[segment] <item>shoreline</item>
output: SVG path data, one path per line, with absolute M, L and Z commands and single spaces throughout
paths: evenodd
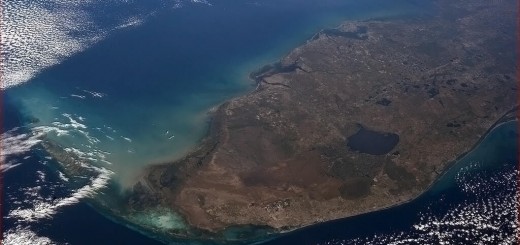
M 434 187 L 444 176 L 448 172 L 457 165 L 457 163 L 470 153 L 477 148 L 484 139 L 494 130 L 504 124 L 512 123 L 516 121 L 518 124 L 518 118 L 514 118 L 506 121 L 498 121 L 490 128 L 486 134 L 482 136 L 480 141 L 473 147 L 469 151 L 464 153 L 455 160 L 452 165 L 445 169 L 439 176 L 425 191 L 414 197 L 408 200 L 393 204 L 387 207 L 379 208 L 378 209 L 365 212 L 332 220 L 321 222 L 316 223 L 290 230 L 280 232 L 279 234 L 285 234 L 302 229 L 329 222 L 339 221 L 340 220 L 352 218 L 372 213 L 386 210 L 410 203 L 422 197 Z M 518 109 L 514 109 L 515 111 Z M 261 242 L 257 244 L 261 244 Z
M 164 165 L 183 165 L 178 163 L 193 156 L 199 159 L 189 167 L 199 168 L 198 165 L 205 165 L 207 162 L 207 157 L 212 157 L 220 142 L 219 137 L 222 135 L 220 124 L 225 124 L 225 113 L 220 111 L 225 111 L 229 104 L 238 98 L 247 97 L 261 92 L 259 88 L 265 89 L 268 87 L 277 86 L 289 89 L 292 87 L 283 82 L 270 82 L 265 80 L 275 76 L 279 76 L 283 73 L 296 73 L 302 71 L 308 74 L 308 71 L 300 66 L 296 63 L 290 63 L 284 66 L 282 63 L 285 58 L 290 55 L 294 50 L 276 62 L 267 65 L 249 74 L 249 79 L 256 83 L 257 87 L 238 96 L 228 99 L 221 103 L 211 108 L 207 113 L 209 118 L 206 132 L 201 139 L 198 140 L 194 148 L 181 156 L 177 159 L 163 163 L 143 166 L 148 170 L 143 172 L 138 183 L 145 183 L 148 190 L 152 191 L 157 187 L 162 185 L 162 177 L 155 183 L 149 183 L 149 173 L 148 169 Z M 517 106 L 505 114 L 497 121 L 493 123 L 470 149 L 459 155 L 453 160 L 447 163 L 441 172 L 437 176 L 433 182 L 422 192 L 416 196 L 404 201 L 392 204 L 389 206 L 344 217 L 311 224 L 296 228 L 274 233 L 272 234 L 283 234 L 307 227 L 335 220 L 354 217 L 365 214 L 388 209 L 414 201 L 432 188 L 444 175 L 450 169 L 461 159 L 475 149 L 493 129 L 501 125 L 500 121 L 509 114 L 518 110 Z M 209 143 L 209 149 L 200 157 L 196 155 L 200 152 L 204 152 Z M 306 41 L 312 40 L 326 29 L 324 29 Z M 189 176 L 193 171 L 186 169 L 186 175 Z M 347 21 L 343 23 L 349 23 L 354 22 L 358 23 L 361 21 Z M 176 195 L 180 193 L 173 192 L 168 194 Z M 190 215 L 182 214 L 183 218 Z M 244 241 L 239 239 L 237 242 Z M 175 181 L 175 172 L 173 178 Z M 337 27 L 342 27 L 343 24 Z M 189 239 L 189 236 L 184 237 Z
M 276 140 L 267 143 L 272 144 L 269 149 L 273 149 L 271 153 L 261 151 L 255 149 L 249 150 L 244 148 L 245 153 L 234 153 L 236 146 L 234 142 L 239 142 L 243 146 L 247 146 L 250 144 L 247 138 L 247 135 L 254 138 L 263 135 L 261 139 L 271 139 L 268 137 L 284 137 L 271 132 L 267 133 L 254 121 L 253 117 L 260 118 L 270 116 L 269 111 L 267 114 L 263 112 L 265 106 L 261 103 L 268 103 L 268 108 L 284 112 L 290 107 L 285 107 L 293 101 L 302 101 L 301 98 L 279 102 L 265 102 L 276 95 L 281 93 L 289 94 L 286 96 L 293 96 L 293 90 L 308 92 L 304 90 L 306 86 L 313 87 L 321 84 L 313 84 L 307 80 L 300 81 L 304 76 L 311 77 L 315 75 L 317 69 L 311 64 L 312 69 L 307 69 L 309 61 L 304 59 L 297 58 L 307 49 L 312 54 L 317 45 L 324 45 L 333 38 L 336 42 L 340 39 L 348 44 L 367 40 L 373 35 L 378 35 L 377 31 L 385 33 L 384 30 L 385 26 L 395 27 L 396 23 L 392 22 L 351 21 L 347 21 L 339 25 L 336 32 L 332 32 L 332 36 L 328 35 L 323 30 L 316 34 L 304 44 L 298 47 L 277 62 L 263 66 L 256 71 L 250 72 L 249 79 L 257 83 L 257 88 L 243 96 L 231 99 L 215 107 L 212 111 L 210 124 L 207 135 L 196 148 L 181 159 L 153 166 L 148 167 L 143 175 L 144 179 L 142 180 L 153 194 L 165 205 L 173 205 L 173 209 L 180 213 L 191 227 L 214 232 L 225 230 L 229 227 L 251 224 L 257 225 L 262 224 L 272 227 L 274 231 L 282 233 L 290 232 L 295 229 L 289 227 L 299 227 L 297 229 L 310 225 L 315 224 L 317 220 L 333 220 L 360 215 L 366 213 L 387 209 L 396 206 L 413 201 L 432 188 L 453 165 L 477 147 L 487 135 L 503 121 L 508 121 L 508 115 L 518 109 L 516 106 L 512 109 L 507 109 L 504 114 L 503 111 L 508 104 L 509 96 L 504 103 L 497 105 L 496 112 L 490 114 L 492 118 L 498 118 L 498 120 L 492 121 L 490 126 L 482 127 L 482 125 L 489 124 L 489 117 L 477 116 L 483 112 L 477 110 L 473 115 L 463 115 L 469 122 L 464 128 L 463 134 L 452 133 L 458 130 L 460 124 L 454 121 L 449 123 L 442 121 L 450 118 L 457 118 L 452 115 L 446 115 L 441 111 L 432 111 L 441 114 L 438 118 L 433 117 L 434 121 L 441 121 L 435 125 L 437 130 L 433 135 L 425 135 L 426 132 L 417 132 L 410 137 L 410 132 L 406 137 L 404 143 L 400 143 L 397 149 L 397 154 L 385 155 L 381 161 L 387 161 L 384 165 L 386 169 L 380 170 L 387 172 L 386 166 L 393 167 L 392 171 L 402 172 L 406 175 L 418 176 L 414 179 L 423 178 L 420 183 L 416 183 L 415 180 L 404 180 L 402 184 L 405 188 L 402 187 L 398 180 L 399 185 L 397 190 L 393 189 L 392 185 L 385 184 L 385 179 L 392 175 L 382 176 L 378 175 L 369 177 L 373 178 L 383 179 L 383 183 L 375 185 L 370 184 L 370 190 L 375 187 L 375 190 L 369 192 L 369 199 L 363 199 L 363 202 L 369 202 L 370 198 L 379 196 L 387 198 L 376 203 L 367 211 L 359 211 L 363 208 L 357 208 L 341 211 L 347 213 L 355 213 L 351 215 L 340 214 L 340 211 L 333 211 L 339 213 L 329 213 L 327 217 L 314 214 L 315 218 L 310 216 L 303 220 L 288 222 L 287 226 L 284 222 L 277 223 L 274 221 L 261 221 L 264 217 L 268 217 L 268 213 L 264 215 L 260 212 L 254 215 L 254 212 L 261 211 L 253 201 L 248 207 L 237 206 L 233 209 L 243 210 L 249 210 L 251 222 L 246 219 L 233 221 L 236 216 L 219 211 L 215 213 L 211 210 L 218 210 L 220 206 L 213 206 L 209 209 L 208 203 L 204 201 L 197 203 L 197 198 L 204 200 L 208 198 L 218 200 L 228 194 L 237 195 L 244 198 L 244 202 L 250 202 L 246 193 L 250 193 L 258 190 L 267 191 L 275 187 L 269 187 L 270 185 L 279 186 L 283 186 L 284 182 L 279 185 L 276 183 L 283 181 L 292 181 L 290 180 L 280 180 L 267 173 L 258 172 L 259 179 L 253 179 L 252 182 L 257 181 L 262 184 L 254 185 L 250 185 L 248 172 L 248 167 L 243 168 L 247 171 L 241 170 L 233 172 L 234 166 L 247 165 L 247 161 L 252 161 L 251 166 L 262 164 L 269 166 L 273 164 L 278 168 L 289 168 L 284 165 L 278 166 L 276 162 L 271 163 L 254 159 L 247 159 L 247 156 L 255 156 L 261 159 L 272 154 L 279 155 L 281 161 L 291 161 L 292 158 L 284 159 L 285 154 L 291 154 L 291 147 L 287 148 L 288 152 L 277 152 L 277 149 L 285 150 L 284 139 L 272 138 Z M 429 163 L 424 163 L 425 166 L 414 166 L 404 165 L 416 172 L 411 173 L 403 166 L 395 165 L 394 161 L 401 162 L 408 160 L 414 164 L 424 160 L 414 158 L 413 153 L 424 151 L 424 149 L 410 148 L 402 152 L 403 144 L 413 145 L 414 140 L 421 135 L 432 138 L 429 140 L 435 143 L 443 142 L 443 137 L 449 137 L 449 133 L 456 135 L 464 141 L 460 142 L 456 139 L 450 138 L 450 144 L 456 147 L 454 148 L 449 146 L 436 146 L 440 149 L 428 149 L 428 153 L 441 152 L 447 149 L 451 150 L 445 156 L 449 160 L 442 160 L 442 157 L 436 157 L 439 162 Z M 431 72 L 444 69 L 446 73 L 451 74 L 457 78 L 462 74 L 452 71 L 450 67 L 443 64 L 442 66 L 434 65 L 430 67 L 427 66 L 425 70 L 420 69 L 415 79 L 429 81 L 421 77 L 431 74 Z M 271 122 L 281 126 L 275 126 L 273 130 L 281 130 L 281 132 L 286 132 L 283 126 L 292 122 L 299 123 L 298 121 L 290 120 L 277 122 L 272 117 L 260 122 L 269 125 Z M 439 97 L 432 99 L 439 93 L 438 89 L 431 89 L 425 84 L 424 86 L 428 88 L 426 95 L 426 102 L 421 102 L 431 107 L 432 101 L 436 102 Z M 146 197 L 148 193 L 139 191 L 133 194 L 136 199 L 130 206 L 147 206 L 146 201 L 140 203 L 141 197 Z M 456 92 L 463 89 L 454 89 L 449 96 L 459 96 L 462 98 L 465 96 L 480 98 L 473 103 L 483 100 L 478 96 L 479 92 L 464 92 L 467 94 L 457 94 Z M 416 28 L 421 29 L 423 25 L 427 27 L 431 25 L 435 27 L 444 20 L 437 17 L 431 21 L 418 23 Z M 390 125 L 390 129 L 380 131 L 389 132 L 395 132 L 402 135 L 405 132 L 401 125 Z M 369 123 L 368 127 L 377 129 L 381 127 L 389 127 L 384 122 L 375 122 Z M 352 153 L 345 154 L 367 160 L 364 161 L 375 161 L 375 157 L 363 155 L 356 155 Z M 252 128 L 253 132 L 246 131 L 240 135 L 233 135 L 237 130 L 234 128 L 244 128 Z M 222 186 L 211 193 L 206 191 L 210 186 L 214 186 L 215 182 Z M 303 105 L 301 107 L 291 108 L 291 110 L 309 110 L 313 106 L 311 102 L 311 106 Z M 459 110 L 452 108 L 451 113 L 456 115 L 458 113 L 462 114 L 467 113 L 463 107 Z M 297 82 L 308 82 L 304 85 L 298 84 L 296 88 L 290 81 L 293 79 L 301 79 Z M 229 184 L 224 178 L 237 179 L 237 184 Z M 267 205 L 266 211 L 272 199 L 267 199 L 259 205 Z M 440 83 L 447 81 L 447 85 L 453 85 L 452 80 L 457 81 L 457 79 L 441 80 Z M 218 169 L 220 176 L 229 176 L 217 178 L 212 169 Z M 291 196 L 279 194 L 283 200 L 291 200 Z M 343 134 L 348 135 L 352 133 L 350 128 L 345 128 Z M 479 139 L 474 141 L 472 137 L 480 135 L 480 130 L 484 131 Z M 339 147 L 339 143 L 334 143 L 331 150 L 334 155 L 334 147 Z M 317 154 L 329 154 L 319 148 Z M 438 99 L 441 106 L 445 108 L 445 101 Z M 406 189 L 409 183 L 415 183 L 416 187 L 412 185 L 411 189 Z M 304 194 L 314 190 L 302 188 Z M 285 193 L 284 190 L 273 189 L 272 192 L 276 192 Z M 326 50 L 334 47 L 324 46 L 317 46 Z M 350 62 L 357 59 L 342 56 Z M 320 33 L 324 33 L 325 38 L 316 38 Z M 364 115 L 360 114 L 361 119 L 355 123 L 363 122 Z M 461 65 L 452 59 L 453 66 Z M 254 171 L 265 171 L 262 169 L 255 170 L 255 167 L 249 167 Z M 428 172 L 427 167 L 433 167 L 432 173 Z M 390 86 L 403 86 L 398 84 L 384 84 Z M 309 181 L 313 178 L 323 178 L 320 176 L 313 175 Z M 186 205 L 191 204 L 201 205 L 200 206 L 192 207 Z M 303 94 L 308 97 L 316 96 L 314 94 Z M 388 205 L 380 205 L 386 202 L 391 202 L 396 201 Z M 362 48 L 371 47 L 364 44 L 360 44 Z M 408 90 L 408 84 L 405 84 L 405 94 Z M 316 147 L 310 146 L 311 151 L 315 151 Z M 404 25 L 400 27 L 404 29 L 411 27 Z M 346 203 L 355 203 L 354 201 L 350 202 L 347 197 Z M 435 76 L 433 83 L 439 82 Z M 227 161 L 236 162 L 236 165 L 226 162 Z M 292 211 L 299 208 L 291 206 Z M 241 187 L 244 191 L 243 194 L 239 192 Z M 462 83 L 463 88 L 467 87 L 467 84 Z M 463 124 L 466 125 L 466 121 L 458 121 Z M 195 216 L 197 220 L 192 220 L 195 214 L 200 216 Z M 285 172 L 277 172 L 276 174 L 285 174 Z M 323 181 L 330 184 L 332 180 Z M 328 95 L 336 95 L 335 91 Z M 284 213 L 284 215 L 293 215 L 290 213 Z M 168 199 L 161 199 L 161 197 L 168 197 Z M 442 127 L 444 122 L 447 128 Z M 318 206 L 325 203 L 316 203 Z M 232 205 L 245 205 L 241 203 Z M 207 215 L 210 210 L 212 215 Z M 409 64 L 403 62 L 403 66 Z M 395 97 L 389 96 L 395 101 Z M 312 159 L 310 155 L 306 159 Z M 357 160 L 358 164 L 363 160 Z M 442 168 L 441 172 L 436 168 Z M 329 173 L 333 177 L 335 173 Z M 360 36 L 365 34 L 369 37 Z M 429 121 L 428 117 L 423 120 Z M 416 169 L 422 168 L 421 172 Z M 229 203 L 235 202 L 230 199 Z M 398 192 L 394 195 L 392 191 Z M 330 110 L 327 106 L 324 109 Z M 405 36 L 405 41 L 409 41 Z M 412 112 L 416 113 L 412 107 Z M 435 138 L 438 133 L 440 136 Z M 219 161 L 215 162 L 216 157 Z M 398 21 L 397 24 L 403 24 Z M 392 92 L 394 88 L 390 87 Z M 503 113 L 500 115 L 495 115 L 499 113 Z M 304 155 L 309 153 L 300 153 Z M 375 26 L 376 32 L 373 31 Z M 412 124 L 411 127 L 417 126 Z M 338 100 L 336 96 L 336 104 Z M 377 123 L 374 127 L 373 123 Z M 429 145 L 426 141 L 425 145 Z M 478 71 L 479 68 L 474 68 Z
M 499 127 L 504 124 L 511 123 L 516 121 L 518 124 L 518 118 L 515 117 L 505 121 L 502 121 L 502 118 L 493 124 L 488 130 L 481 138 L 477 144 L 468 151 L 459 156 L 449 167 L 445 169 L 433 183 L 423 192 L 419 194 L 419 195 L 408 200 L 393 204 L 387 207 L 377 209 L 357 214 L 336 219 L 319 222 L 312 224 L 289 230 L 280 231 L 279 233 L 272 233 L 275 237 L 261 241 L 250 243 L 255 245 L 259 245 L 273 241 L 290 233 L 320 225 L 330 222 L 337 222 L 343 220 L 362 216 L 364 215 L 387 210 L 411 203 L 423 197 L 427 193 L 442 179 L 444 175 L 457 165 L 457 163 L 470 153 L 477 148 L 484 139 L 495 129 Z M 513 112 L 518 111 L 518 107 L 510 111 L 504 115 L 504 117 Z
M 457 163 L 473 151 L 485 140 L 492 131 L 504 124 L 515 122 L 519 123 L 514 112 L 519 110 L 517 106 L 506 113 L 492 125 L 473 147 L 460 155 L 445 169 L 443 171 L 430 186 L 418 195 L 410 199 L 389 205 L 391 206 L 379 208 L 356 214 L 339 218 L 315 223 L 292 229 L 284 230 L 275 230 L 267 235 L 270 238 L 257 240 L 228 240 L 212 238 L 210 241 L 218 242 L 222 242 L 234 244 L 243 244 L 244 242 L 252 244 L 262 244 L 276 239 L 289 233 L 315 226 L 330 222 L 335 222 L 346 219 L 357 217 L 368 214 L 387 210 L 413 202 L 421 198 L 433 188 L 444 176 L 448 172 L 457 165 Z M 121 220 L 115 222 L 121 223 L 127 226 L 129 225 L 137 231 L 145 235 L 149 236 L 146 229 L 144 230 L 140 229 L 138 225 L 137 226 L 131 225 L 134 224 L 123 218 Z M 183 236 L 173 235 L 174 237 L 182 239 L 189 239 L 191 236 Z M 237 226 L 231 226 L 227 228 L 234 227 L 241 227 L 242 225 Z M 114 216 L 116 221 L 120 216 Z M 207 239 L 203 239 L 200 241 L 207 241 Z M 513 116 L 512 118 L 508 118 L 508 116 Z M 197 228 L 192 226 L 188 224 L 192 228 Z M 243 225 L 244 228 L 249 225 Z M 167 236 L 162 238 L 168 239 Z M 221 231 L 224 232 L 228 228 Z M 161 239 L 161 242 L 166 241 Z M 154 232 L 149 234 L 155 234 Z

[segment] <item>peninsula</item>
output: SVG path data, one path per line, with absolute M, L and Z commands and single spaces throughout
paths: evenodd
M 215 234 L 231 226 L 256 225 L 282 231 L 380 209 L 411 200 L 425 191 L 454 160 L 470 150 L 495 123 L 504 118 L 514 118 L 518 92 L 515 71 L 516 0 L 434 0 L 436 11 L 430 16 L 345 22 L 335 29 L 322 31 L 281 59 L 279 63 L 267 66 L 251 75 L 258 87 L 251 93 L 225 102 L 213 113 L 208 134 L 192 152 L 175 161 L 148 167 L 133 188 L 127 201 L 128 211 L 135 212 L 158 207 L 170 209 L 180 214 L 191 227 Z

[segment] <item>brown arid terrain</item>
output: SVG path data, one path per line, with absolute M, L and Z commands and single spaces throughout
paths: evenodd
M 127 207 L 136 212 L 147 208 L 167 207 L 181 214 L 190 226 L 211 232 L 218 232 L 230 226 L 243 225 L 267 226 L 280 231 L 380 209 L 408 201 L 424 192 L 453 161 L 470 150 L 495 123 L 515 117 L 517 101 L 517 84 L 515 76 L 515 49 L 516 1 L 452 0 L 437 0 L 437 12 L 425 18 L 349 21 L 333 30 L 324 30 L 286 56 L 277 64 L 267 66 L 252 75 L 258 86 L 253 92 L 220 105 L 213 115 L 208 135 L 193 152 L 178 161 L 148 167 L 130 195 Z

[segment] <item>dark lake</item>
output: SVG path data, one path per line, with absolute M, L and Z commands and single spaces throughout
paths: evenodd
M 399 141 L 399 135 L 393 133 L 379 132 L 370 130 L 363 127 L 360 127 L 359 131 L 353 135 L 348 137 L 347 146 L 351 149 L 363 153 L 374 155 L 383 155 L 388 153 L 396 146 Z
M 265 242 L 261 245 L 310 244 L 344 245 L 365 244 L 376 245 L 399 244 L 518 244 L 513 241 L 516 228 L 516 200 L 518 172 L 517 168 L 518 158 L 518 122 L 514 121 L 498 125 L 471 151 L 452 166 L 434 183 L 430 189 L 417 198 L 407 203 L 390 208 L 352 217 L 325 222 L 289 232 Z

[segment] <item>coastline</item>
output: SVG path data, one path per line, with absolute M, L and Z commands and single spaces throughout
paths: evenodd
M 494 69 L 495 51 L 486 54 L 487 44 L 474 49 L 471 44 L 498 37 L 493 29 L 489 39 L 463 37 L 461 43 L 469 44 L 468 53 L 445 52 L 443 46 L 450 42 L 441 42 L 440 47 L 416 47 L 412 44 L 435 42 L 438 34 L 444 33 L 442 28 L 428 28 L 430 13 L 411 21 L 407 16 L 344 20 L 337 27 L 321 29 L 292 45 L 288 40 L 283 47 L 250 62 L 244 62 L 221 74 L 233 74 L 213 81 L 218 98 L 211 105 L 197 106 L 198 113 L 191 122 L 198 125 L 197 135 L 182 150 L 169 146 L 164 156 L 142 155 L 136 151 L 131 165 L 124 161 L 111 161 L 114 165 L 97 164 L 88 160 L 79 163 L 79 154 L 66 150 L 68 142 L 57 142 L 45 137 L 37 150 L 53 156 L 46 168 L 65 177 L 63 187 L 73 191 L 88 184 L 97 174 L 96 167 L 115 167 L 110 170 L 127 182 L 113 177 L 106 186 L 56 215 L 56 221 L 79 213 L 70 211 L 88 206 L 112 221 L 164 243 L 236 244 L 263 243 L 262 237 L 275 239 L 282 235 L 317 225 L 386 210 L 412 202 L 431 190 L 458 162 L 473 151 L 496 127 L 517 119 L 512 108 L 489 127 L 490 122 L 506 109 L 510 91 L 494 89 L 495 83 L 509 88 L 511 81 L 501 76 L 509 73 L 506 63 L 494 74 L 477 71 L 482 68 Z M 355 133 L 355 124 L 375 131 L 403 136 L 397 146 L 387 154 L 379 157 L 354 151 L 348 145 L 348 137 Z M 460 144 L 469 149 L 455 156 L 451 151 L 445 154 L 455 160 L 441 163 L 428 152 L 428 143 L 416 148 L 409 148 L 410 142 L 441 142 L 450 133 L 449 145 L 457 137 L 465 140 Z M 112 121 L 91 121 L 88 112 L 79 108 L 90 100 L 118 100 L 115 89 L 103 99 L 86 97 L 85 102 L 74 96 L 60 99 L 78 102 L 80 107 L 61 108 L 59 113 L 71 110 L 78 113 L 71 118 L 79 122 L 86 116 L 85 126 L 92 130 L 98 123 Z M 126 134 L 115 126 L 112 134 L 99 138 L 109 145 L 126 144 L 160 149 L 147 141 Z M 176 142 L 186 142 L 177 129 L 176 119 L 183 116 L 164 109 L 171 118 L 155 113 L 169 131 L 157 129 L 159 138 L 175 136 Z M 487 89 L 503 97 L 497 108 L 481 105 L 495 103 L 493 96 L 477 96 Z M 471 111 L 460 115 L 435 116 L 444 107 Z M 417 57 L 398 54 L 395 41 L 416 52 Z M 383 40 L 379 44 L 389 41 L 390 47 L 372 47 L 358 42 L 370 43 L 377 39 Z M 468 76 L 450 76 L 461 68 L 469 68 Z M 406 137 L 417 129 L 416 135 L 425 134 L 424 140 Z M 471 4 L 453 2 L 457 10 L 463 10 Z M 399 35 L 411 33 L 415 38 L 402 38 L 393 36 L 392 29 Z M 433 182 L 415 196 L 412 194 L 433 178 Z M 483 34 L 470 25 L 466 34 Z M 415 101 L 402 100 L 398 95 L 414 97 Z M 375 207 L 389 200 L 395 202 L 389 206 Z M 404 67 L 402 79 L 395 73 L 400 70 L 397 66 Z M 199 96 L 187 96 L 183 101 L 204 98 Z M 426 158 L 410 157 L 414 150 Z M 409 127 L 408 131 L 399 126 L 400 117 L 404 118 L 402 124 Z M 474 22 L 473 18 L 461 18 L 466 24 Z M 218 85 L 228 79 L 233 86 Z M 475 61 L 477 73 L 468 64 Z M 404 176 L 405 181 L 395 180 L 395 176 Z M 50 205 L 60 200 L 53 195 Z M 439 58 L 431 54 L 432 49 L 438 51 Z M 410 104 L 417 106 L 417 110 L 408 110 Z M 70 128 L 71 138 L 79 138 Z M 489 87 L 482 83 L 482 79 L 489 80 Z M 439 60 L 456 69 L 446 68 Z M 501 25 L 495 32 L 505 32 Z M 37 125 L 36 117 L 32 121 L 29 125 Z M 156 112 L 152 106 L 142 106 Z M 454 85 L 447 83 L 458 78 Z M 143 127 L 141 132 L 152 133 Z M 417 31 L 426 25 L 426 31 Z M 421 110 L 434 116 L 425 116 Z M 116 138 L 121 142 L 109 143 Z M 358 185 L 363 191 L 355 192 Z M 173 91 L 169 98 L 177 97 Z M 59 121 L 68 122 L 66 116 Z M 56 234 L 61 234 L 58 224 Z M 416 174 L 416 181 L 409 177 Z M 432 149 L 440 149 L 435 143 Z M 35 233 L 39 230 L 35 222 Z M 481 19 L 491 19 L 485 15 Z
M 309 236 L 310 241 L 321 244 L 325 241 L 329 241 L 333 244 L 353 244 L 373 242 L 377 244 L 387 244 L 391 242 L 418 242 L 426 240 L 431 233 L 425 234 L 421 227 L 428 227 L 435 230 L 437 220 L 448 227 L 459 228 L 458 224 L 462 222 L 474 222 L 481 217 L 478 213 L 468 213 L 466 209 L 478 203 L 494 200 L 494 205 L 503 205 L 500 211 L 493 208 L 481 210 L 489 215 L 505 217 L 503 212 L 507 213 L 508 220 L 498 222 L 510 229 L 516 229 L 515 220 L 516 221 L 514 192 L 515 188 L 507 188 L 504 192 L 504 183 L 514 184 L 517 174 L 515 161 L 511 161 L 510 157 L 502 157 L 496 154 L 516 155 L 516 147 L 507 147 L 507 150 L 502 149 L 497 152 L 490 153 L 495 157 L 483 160 L 484 164 L 474 164 L 474 161 L 463 158 L 446 171 L 449 175 L 443 175 L 437 180 L 437 184 L 442 181 L 441 185 L 450 185 L 446 190 L 443 186 L 440 190 L 430 188 L 412 200 L 393 206 L 379 210 L 308 226 L 292 231 L 284 233 L 279 237 L 253 244 L 286 244 L 290 241 L 304 242 L 307 234 L 314 234 L 317 238 Z M 476 146 L 485 152 L 487 148 L 496 148 L 495 144 L 499 144 L 497 137 L 515 145 L 517 137 L 503 134 L 514 131 L 518 136 L 518 118 L 497 124 L 485 137 L 486 144 Z M 370 223 L 385 220 L 389 217 L 399 218 L 403 219 L 395 222 L 397 226 L 390 229 L 384 224 L 375 224 L 373 228 Z M 480 189 L 465 189 L 466 185 L 474 185 L 479 183 L 468 183 L 467 178 L 471 180 L 477 179 L 490 185 Z M 476 154 L 482 157 L 483 153 L 474 149 L 468 155 L 470 159 L 474 159 Z M 478 233 L 472 238 L 478 241 L 483 237 Z M 496 193 L 492 194 L 486 191 L 486 188 L 495 189 Z M 436 235 L 428 241 L 436 243 Z M 514 235 L 507 238 L 509 242 L 514 241 Z M 475 229 L 468 227 L 461 230 L 473 231 Z M 482 221 L 486 224 L 493 221 L 489 219 Z M 446 233 L 451 234 L 452 230 L 447 228 Z M 496 200 L 497 196 L 506 200 Z M 509 229 L 507 234 L 514 234 Z M 450 242 L 454 240 L 446 239 L 444 241 Z M 371 239 L 372 235 L 378 239 Z M 488 179 L 491 175 L 495 178 Z M 451 222 L 445 222 L 445 218 Z M 472 198 L 478 196 L 477 200 Z M 459 175 L 463 176 L 459 180 Z M 403 238 L 402 234 L 407 234 Z
M 225 240 L 226 242 L 242 244 L 242 242 L 253 242 L 250 244 L 262 244 L 276 239 L 286 234 L 318 225 L 329 222 L 333 222 L 346 219 L 357 217 L 371 213 L 387 210 L 406 204 L 413 202 L 422 197 L 428 192 L 442 179 L 444 175 L 457 165 L 457 163 L 477 148 L 486 138 L 494 130 L 502 125 L 516 121 L 518 124 L 518 118 L 516 118 L 516 113 L 518 110 L 518 106 L 515 106 L 515 108 L 511 109 L 500 118 L 480 137 L 479 141 L 468 150 L 449 163 L 449 164 L 437 178 L 422 192 L 416 196 L 406 200 L 392 204 L 388 206 L 375 209 L 335 219 L 318 222 L 299 227 L 289 229 L 275 230 L 268 234 L 267 239 L 249 240 Z M 137 225 L 134 229 L 147 235 L 147 232 L 141 231 Z M 179 238 L 188 239 L 191 237 L 189 236 L 182 236 Z M 213 240 L 218 243 L 224 241 L 219 239 Z M 126 225 L 132 225 L 123 219 L 123 222 L 127 222 Z
M 252 103 L 244 100 L 249 96 L 253 96 L 264 91 L 284 91 L 294 87 L 282 78 L 286 75 L 280 73 L 276 73 L 273 69 L 287 70 L 290 76 L 298 76 L 298 69 L 302 71 L 303 75 L 308 74 L 308 69 L 301 69 L 299 63 L 284 63 L 289 65 L 285 67 L 279 64 L 290 59 L 291 53 L 278 63 L 265 66 L 258 71 L 251 74 L 251 76 L 257 83 L 257 89 L 247 95 L 226 102 L 219 106 L 215 113 L 215 117 L 209 131 L 209 136 L 202 140 L 202 145 L 175 164 L 168 163 L 151 167 L 146 171 L 145 178 L 148 186 L 152 189 L 158 190 L 155 195 L 160 194 L 165 187 L 184 183 L 185 179 L 198 174 L 209 164 L 214 164 L 215 154 L 223 154 L 217 149 L 223 144 L 229 144 L 227 130 L 221 131 L 222 125 L 226 125 L 229 116 L 235 114 L 228 112 L 230 108 L 238 108 L 237 100 L 240 103 Z M 379 207 L 369 211 L 380 210 L 403 204 L 415 199 L 431 187 L 456 161 L 460 159 L 474 148 L 483 138 L 482 137 L 475 143 L 468 142 L 468 148 L 462 151 L 449 161 L 441 164 L 442 173 L 438 173 L 434 168 L 435 175 L 434 180 L 428 183 L 421 192 L 414 191 L 415 195 L 406 194 L 403 202 L 400 198 L 389 206 Z M 175 196 L 182 195 L 183 191 L 182 187 L 178 187 L 167 191 L 169 196 Z M 497 125 L 499 124 L 500 119 L 492 123 L 491 127 L 487 127 L 482 135 L 485 135 Z M 347 24 L 341 26 L 348 33 L 351 27 Z M 145 201 L 145 203 L 134 200 L 134 204 L 147 206 Z M 499 117 L 502 118 L 511 112 L 511 109 L 505 114 Z M 352 212 L 358 215 L 367 212 Z M 199 190 L 206 187 L 198 187 L 192 189 Z M 181 212 L 187 218 L 191 215 Z M 196 227 L 188 218 L 188 223 Z M 146 195 L 146 193 L 138 193 L 137 195 Z M 353 24 L 358 30 L 360 27 Z M 371 21 L 364 24 L 370 25 Z M 270 81 L 263 81 L 268 78 Z M 179 200 L 174 200 L 174 202 L 179 202 Z M 157 171 L 162 172 L 158 175 Z
M 442 172 L 439 176 L 426 190 L 415 197 L 408 200 L 393 204 L 387 207 L 380 208 L 376 210 L 372 210 L 365 212 L 332 220 L 325 221 L 320 223 L 310 224 L 310 225 L 297 228 L 290 230 L 281 231 L 281 234 L 288 233 L 301 229 L 307 228 L 316 225 L 327 222 L 331 222 L 355 217 L 375 212 L 382 211 L 394 208 L 405 204 L 410 203 L 422 197 L 423 195 L 432 190 L 432 187 L 436 185 L 443 177 L 446 173 L 450 171 L 457 163 L 479 146 L 482 141 L 495 129 L 499 127 L 504 124 L 510 123 L 516 121 L 518 124 L 518 118 L 499 122 L 498 120 L 496 124 L 494 124 L 486 134 L 482 136 L 481 140 L 469 151 L 464 153 L 455 160 L 453 162 L 449 167 Z M 258 243 L 261 244 L 262 242 Z

